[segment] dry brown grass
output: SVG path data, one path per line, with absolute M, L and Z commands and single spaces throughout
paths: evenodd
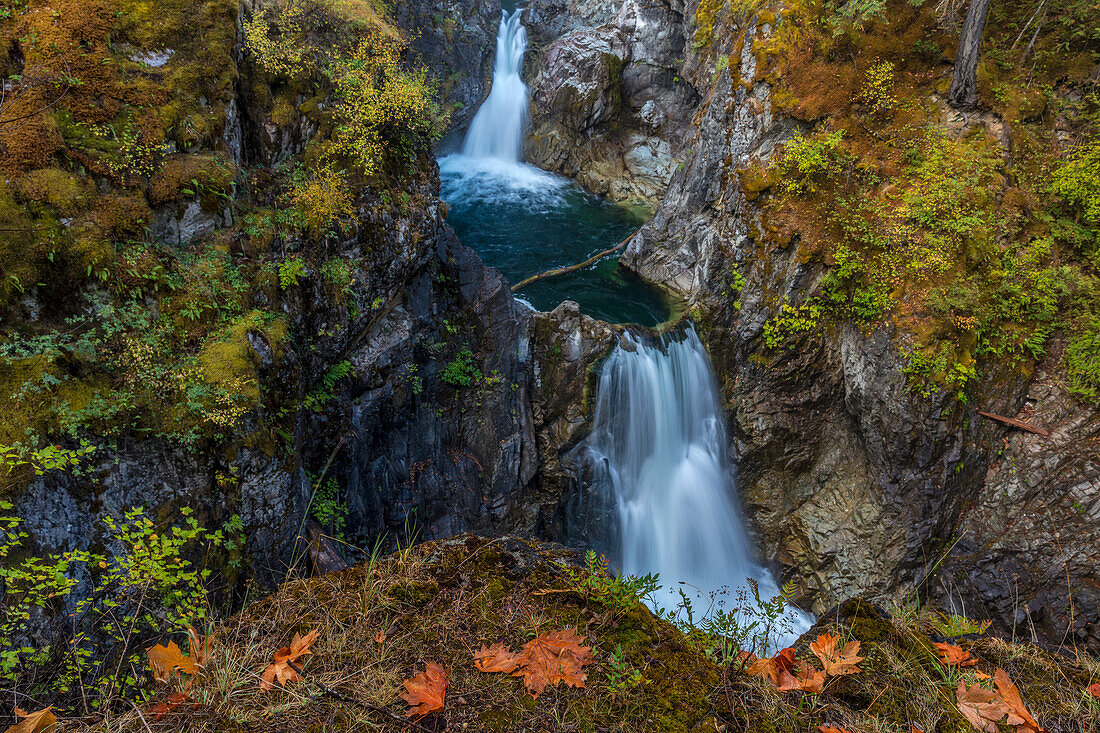
M 828 679 L 822 694 L 780 693 L 765 678 L 748 676 L 735 664 L 719 670 L 675 628 L 656 620 L 641 607 L 609 609 L 575 591 L 558 563 L 573 563 L 573 555 L 559 547 L 510 538 L 491 540 L 465 536 L 419 546 L 336 574 L 285 583 L 276 594 L 250 606 L 219 629 L 212 664 L 189 688 L 197 707 L 178 709 L 158 720 L 151 709 L 172 691 L 162 686 L 152 701 L 92 724 L 67 724 L 66 732 L 257 731 L 459 730 L 478 731 L 760 731 L 764 733 L 800 733 L 828 723 L 855 733 L 910 733 L 912 728 L 941 733 L 965 733 L 970 729 L 955 707 L 954 689 L 960 677 L 977 683 L 976 672 L 1004 668 L 1021 689 L 1025 701 L 1049 731 L 1091 733 L 1100 730 L 1100 704 L 1084 690 L 1099 677 L 1100 665 L 1092 657 L 1054 653 L 988 636 L 957 639 L 979 663 L 963 671 L 939 664 L 932 642 L 937 616 L 928 610 L 892 606 L 889 613 L 863 601 L 848 602 L 824 617 L 795 647 L 800 658 L 812 659 L 807 645 L 821 632 L 861 642 L 862 673 Z M 515 677 L 477 672 L 471 661 L 474 650 L 499 640 L 513 648 L 541 633 L 572 625 L 593 644 L 596 660 L 584 689 L 549 689 L 535 701 Z M 451 672 L 446 709 L 409 724 L 402 717 L 407 707 L 399 698 L 403 680 L 422 670 L 427 660 L 441 663 Z M 258 682 L 274 651 L 313 628 L 321 631 L 311 656 L 303 657 L 304 680 L 265 694 Z M 646 680 L 637 688 L 616 691 L 608 683 L 609 662 L 617 647 Z

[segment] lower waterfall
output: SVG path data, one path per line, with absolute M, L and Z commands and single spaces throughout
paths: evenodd
M 780 593 L 772 574 L 758 563 L 737 505 L 733 466 L 727 455 L 727 440 L 719 395 L 705 349 L 693 328 L 680 337 L 666 339 L 661 346 L 648 344 L 627 334 L 603 366 L 599 382 L 593 432 L 580 452 L 586 491 L 593 503 L 605 506 L 615 526 L 602 533 L 606 549 L 623 573 L 637 575 L 658 573 L 663 587 L 651 599 L 655 608 L 674 609 L 681 602 L 680 589 L 691 599 L 697 618 L 720 607 L 751 624 L 752 616 L 748 579 L 755 581 L 764 600 Z M 812 620 L 798 608 L 789 607 L 778 628 L 770 632 L 767 645 L 784 644 L 808 629 Z

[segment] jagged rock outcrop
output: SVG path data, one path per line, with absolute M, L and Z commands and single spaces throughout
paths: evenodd
M 528 11 L 534 58 L 528 75 L 532 98 L 532 133 L 525 148 L 525 156 L 531 163 L 568 175 L 593 192 L 618 200 L 656 204 L 677 165 L 684 135 L 697 97 L 695 90 L 678 76 L 684 50 L 684 38 L 677 30 L 683 24 L 682 7 L 675 3 L 642 4 L 628 0 L 617 6 L 596 6 L 584 3 L 535 2 Z
M 531 342 L 533 351 L 534 407 L 538 429 L 539 469 L 538 493 L 531 498 L 532 508 L 537 507 L 539 519 L 536 526 L 543 535 L 559 539 L 568 534 L 569 504 L 576 480 L 574 469 L 566 454 L 585 438 L 591 429 L 592 407 L 595 400 L 599 366 L 619 341 L 617 332 L 605 323 L 582 314 L 577 303 L 565 300 L 552 313 L 534 313 L 531 331 Z

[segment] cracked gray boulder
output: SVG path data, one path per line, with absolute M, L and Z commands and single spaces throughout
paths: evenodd
M 532 59 L 527 76 L 532 96 L 532 131 L 524 152 L 529 162 L 571 177 L 589 190 L 622 201 L 656 205 L 679 162 L 677 157 L 697 99 L 696 91 L 679 77 L 684 49 L 682 6 L 671 3 L 641 4 L 633 0 L 611 5 L 545 0 L 531 4 L 526 18 L 532 39 Z

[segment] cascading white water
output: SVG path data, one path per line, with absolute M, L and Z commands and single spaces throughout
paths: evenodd
M 726 454 L 726 435 L 718 392 L 705 350 L 693 329 L 680 338 L 667 340 L 663 349 L 626 336 L 627 346 L 617 348 L 604 365 L 599 384 L 593 431 L 584 450 L 589 489 L 612 499 L 617 512 L 621 571 L 638 575 L 658 573 L 664 587 L 655 600 L 657 606 L 674 609 L 679 600 L 678 584 L 705 610 L 712 599 L 724 592 L 736 600 L 749 577 L 758 581 L 761 598 L 771 598 L 780 592 L 771 574 L 757 563 L 737 506 L 732 466 Z M 770 641 L 782 644 L 806 630 L 811 620 L 799 610 L 790 608 L 781 630 Z
M 528 90 L 521 77 L 523 59 L 527 44 L 526 31 L 521 19 L 522 8 L 518 8 L 511 13 L 504 12 L 498 33 L 496 55 L 490 94 L 478 111 L 467 133 L 462 153 L 466 158 L 487 158 L 513 163 L 520 162 L 523 139 L 528 120 Z

